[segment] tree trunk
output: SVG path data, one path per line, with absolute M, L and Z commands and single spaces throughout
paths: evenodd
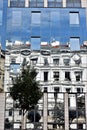
M 26 129 L 26 120 L 27 118 L 26 117 L 27 113 L 23 113 L 25 112 L 23 110 L 22 119 L 22 124 L 21 129 L 24 129 L 22 130 Z

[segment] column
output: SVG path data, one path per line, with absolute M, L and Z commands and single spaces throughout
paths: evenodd
M 87 3 L 86 5 L 87 1 L 87 0 L 81 0 L 81 7 L 87 7 Z
M 48 7 L 48 0 L 44 0 L 44 7 Z
M 87 130 L 87 91 L 85 94 L 85 110 L 86 122 L 86 130 Z
M 48 121 L 47 112 L 48 102 L 47 104 L 48 100 L 47 102 L 48 99 L 47 88 L 44 89 L 43 100 L 43 130 L 47 130 L 47 123 Z
M 8 0 L 8 7 L 10 7 L 10 0 Z
M 65 93 L 64 96 L 65 103 L 64 106 L 64 113 L 65 125 L 65 130 L 69 130 L 69 111 L 68 107 L 69 109 L 68 104 L 68 93 Z
M 5 107 L 5 93 L 0 93 L 0 130 L 4 130 L 4 119 Z
M 66 7 L 66 0 L 63 0 L 63 7 Z
M 29 0 L 25 0 L 25 7 L 29 7 Z

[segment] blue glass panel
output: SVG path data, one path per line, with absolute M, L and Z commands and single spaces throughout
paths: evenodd
M 39 50 L 40 48 L 41 39 L 38 37 L 32 37 L 31 40 L 31 49 L 34 50 L 32 49 L 36 50 Z
M 41 14 L 36 11 L 34 14 L 32 11 L 32 16 L 31 23 L 34 24 L 40 24 L 41 21 L 40 16 L 41 18 Z
M 40 36 L 40 26 L 32 26 L 31 29 L 31 36 Z
M 78 13 L 74 12 L 76 13 L 72 12 L 70 14 L 70 24 L 79 24 L 79 13 L 77 12 Z
M 70 46 L 71 50 L 74 50 L 72 51 L 76 50 L 80 50 L 80 43 L 79 38 L 70 38 Z
M 2 25 L 2 10 L 0 10 L 0 25 Z
M 12 25 L 15 26 L 21 26 L 22 20 L 22 12 L 20 11 L 13 11 L 12 14 Z
M 25 5 L 25 0 L 11 0 L 10 2 L 10 6 L 13 7 L 24 7 Z

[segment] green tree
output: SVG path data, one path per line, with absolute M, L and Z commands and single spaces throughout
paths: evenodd
M 39 82 L 37 81 L 36 80 L 37 73 L 35 69 L 30 67 L 31 66 L 26 66 L 25 68 L 24 66 L 20 75 L 16 77 L 13 83 L 13 87 L 10 88 L 10 95 L 16 103 L 16 107 L 21 109 L 22 111 L 23 118 L 22 121 L 22 129 L 25 129 L 24 117 L 27 111 L 31 110 L 38 102 L 38 100 L 42 97 L 42 93 L 40 88 L 39 86 Z

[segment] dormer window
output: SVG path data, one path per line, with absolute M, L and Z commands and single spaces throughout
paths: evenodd
M 64 61 L 63 59 L 64 65 L 68 66 L 70 62 L 70 59 L 66 58 L 68 59 L 64 59 Z
M 55 65 L 59 65 L 59 58 L 55 58 L 54 60 L 53 58 L 53 64 Z

